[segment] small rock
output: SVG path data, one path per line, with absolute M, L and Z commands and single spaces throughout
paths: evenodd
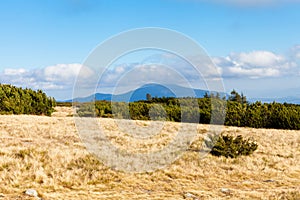
M 186 199 L 190 199 L 197 200 L 197 197 L 195 195 L 188 192 L 184 194 L 184 198 Z
M 267 179 L 269 180 L 265 180 L 262 182 L 275 182 L 275 180 Z
M 27 189 L 25 192 L 26 195 L 33 197 L 38 197 L 38 194 L 36 190 L 32 189 Z
M 231 190 L 227 188 L 221 188 L 220 191 L 225 194 L 230 194 L 231 192 Z
M 0 198 L 4 198 L 6 196 L 4 194 L 0 193 Z

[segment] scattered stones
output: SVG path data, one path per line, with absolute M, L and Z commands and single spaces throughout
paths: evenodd
M 33 197 L 38 197 L 38 194 L 36 190 L 32 189 L 27 189 L 25 192 L 26 195 Z

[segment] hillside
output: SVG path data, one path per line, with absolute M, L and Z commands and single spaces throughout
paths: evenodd
M 82 97 L 76 98 L 70 100 L 66 100 L 66 102 L 90 102 L 96 100 L 104 100 L 118 102 L 122 101 L 127 102 L 132 102 L 142 100 L 146 100 L 146 95 L 150 93 L 152 97 L 191 97 L 202 98 L 206 93 L 208 94 L 212 93 L 208 90 L 194 89 L 188 88 L 176 85 L 168 85 L 164 86 L 159 84 L 146 84 L 134 90 L 130 91 L 120 94 L 109 94 L 97 93 L 86 97 Z M 226 94 L 221 94 L 222 96 Z
M 233 135 L 241 134 L 245 137 L 253 137 L 258 143 L 258 149 L 252 156 L 233 159 L 228 159 L 221 157 L 215 157 L 208 155 L 199 159 L 199 153 L 192 151 L 188 151 L 179 159 L 164 169 L 153 172 L 137 174 L 113 171 L 102 164 L 92 155 L 87 152 L 77 133 L 73 117 L 66 117 L 73 113 L 71 108 L 56 108 L 59 112 L 53 113 L 53 117 L 22 115 L 0 115 L 0 200 L 17 199 L 35 199 L 27 197 L 23 194 L 24 190 L 31 188 L 36 189 L 42 199 L 154 199 L 296 199 L 300 199 L 300 131 L 227 127 L 223 131 Z M 104 126 L 108 137 L 117 145 L 127 148 L 135 149 L 152 147 L 158 144 L 165 144 L 168 138 L 166 136 L 178 129 L 179 124 L 174 122 L 167 122 L 164 129 L 157 137 L 157 141 L 150 141 L 146 143 L 130 142 L 126 134 L 119 133 L 113 119 L 104 119 L 99 119 Z M 198 140 L 202 138 L 204 133 L 209 129 L 208 125 L 198 124 Z M 144 126 L 148 123 L 144 121 L 136 121 L 137 125 Z

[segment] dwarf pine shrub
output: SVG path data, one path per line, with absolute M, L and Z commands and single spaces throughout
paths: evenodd
M 227 135 L 219 135 L 221 136 L 217 136 L 212 140 L 215 141 L 210 153 L 215 156 L 223 156 L 227 158 L 235 158 L 242 155 L 249 155 L 253 153 L 257 148 L 258 146 L 255 141 L 254 141 L 250 139 L 245 139 L 240 135 L 234 138 L 233 136 Z

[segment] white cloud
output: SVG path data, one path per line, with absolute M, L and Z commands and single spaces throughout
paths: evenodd
M 18 86 L 51 91 L 72 91 L 76 79 L 80 86 L 87 88 L 96 87 L 95 84 L 99 78 L 99 91 L 109 88 L 115 89 L 116 85 L 119 88 L 125 87 L 127 91 L 150 82 L 169 84 L 175 84 L 185 86 L 190 84 L 198 88 L 206 88 L 208 81 L 220 81 L 220 77 L 229 80 L 233 80 L 236 78 L 243 78 L 258 79 L 280 77 L 293 77 L 300 76 L 300 44 L 292 47 L 290 56 L 282 55 L 267 51 L 259 51 L 232 53 L 225 57 L 212 57 L 213 64 L 207 56 L 200 56 L 189 58 L 189 61 L 199 66 L 200 73 L 189 63 L 177 56 L 166 54 L 161 54 L 153 56 L 149 59 L 142 63 L 128 63 L 116 65 L 107 69 L 102 77 L 97 77 L 95 72 L 90 69 L 79 64 L 59 64 L 38 69 L 26 69 L 22 68 L 16 69 L 7 68 L 0 72 L 0 82 L 11 84 Z
M 4 69 L 2 73 L 0 71 L 0 77 L 1 83 L 13 84 L 17 86 L 28 87 L 36 89 L 42 89 L 46 90 L 57 89 L 63 89 L 72 88 L 76 79 L 78 75 L 84 78 L 88 79 L 93 74 L 91 70 L 85 67 L 80 64 L 56 64 L 58 65 L 49 66 L 39 69 L 33 69 L 29 70 L 21 68 L 19 69 L 9 69 L 11 68 Z
M 280 71 L 278 69 L 266 68 L 261 68 L 247 69 L 240 67 L 230 67 L 229 70 L 232 74 L 237 74 L 241 76 L 247 76 L 251 78 L 269 77 L 275 77 L 280 75 Z
M 22 74 L 26 73 L 26 69 L 21 68 L 19 69 L 11 69 L 7 68 L 9 69 L 4 69 L 4 74 L 6 74 L 8 76 L 22 75 Z
M 241 77 L 256 78 L 273 77 L 277 77 L 285 75 L 290 75 L 295 73 L 295 71 L 299 70 L 295 61 L 287 58 L 285 56 L 276 54 L 268 51 L 254 51 L 252 52 L 232 53 L 225 57 L 221 57 L 213 58 L 214 62 L 220 67 L 222 68 L 222 73 L 223 77 Z
M 286 62 L 284 57 L 280 55 L 277 55 L 271 52 L 265 51 L 252 51 L 254 52 L 246 53 L 233 53 L 227 58 L 233 60 L 245 66 L 256 67 L 275 67 L 279 65 L 281 65 Z
M 47 67 L 42 70 L 45 78 L 48 81 L 58 81 L 58 82 L 63 80 L 68 82 L 70 81 L 74 81 L 74 77 L 75 79 L 79 74 L 81 77 L 82 78 L 87 78 L 91 76 L 92 74 L 91 70 L 85 67 L 84 67 L 80 64 L 57 64 L 59 65 L 49 66 Z
M 167 84 L 173 84 L 185 86 L 188 86 L 188 84 L 192 84 L 196 87 L 206 87 L 205 82 L 208 79 L 215 80 L 216 78 L 220 78 L 222 69 L 215 66 L 214 64 L 208 56 L 201 55 L 196 57 L 196 56 L 191 57 L 187 59 L 194 64 L 197 64 L 198 68 L 197 70 L 192 64 L 178 56 L 170 53 L 165 53 L 159 54 L 152 55 L 147 58 L 140 63 L 131 63 L 121 64 L 113 66 L 106 70 L 106 71 L 101 78 L 99 83 L 100 87 L 120 87 L 125 85 L 127 86 L 131 86 L 131 89 L 151 82 Z
M 295 46 L 291 48 L 291 50 L 292 58 L 298 61 L 300 61 L 300 45 L 295 45 Z
M 148 82 L 165 82 L 174 83 L 178 82 L 178 78 L 179 77 L 175 78 L 177 70 L 169 66 L 157 63 L 158 64 L 143 64 L 135 63 L 129 64 L 119 65 L 115 67 L 109 69 L 102 77 L 100 81 L 100 85 L 105 86 L 114 86 L 117 84 L 126 85 L 130 85 L 135 86 L 147 83 Z

